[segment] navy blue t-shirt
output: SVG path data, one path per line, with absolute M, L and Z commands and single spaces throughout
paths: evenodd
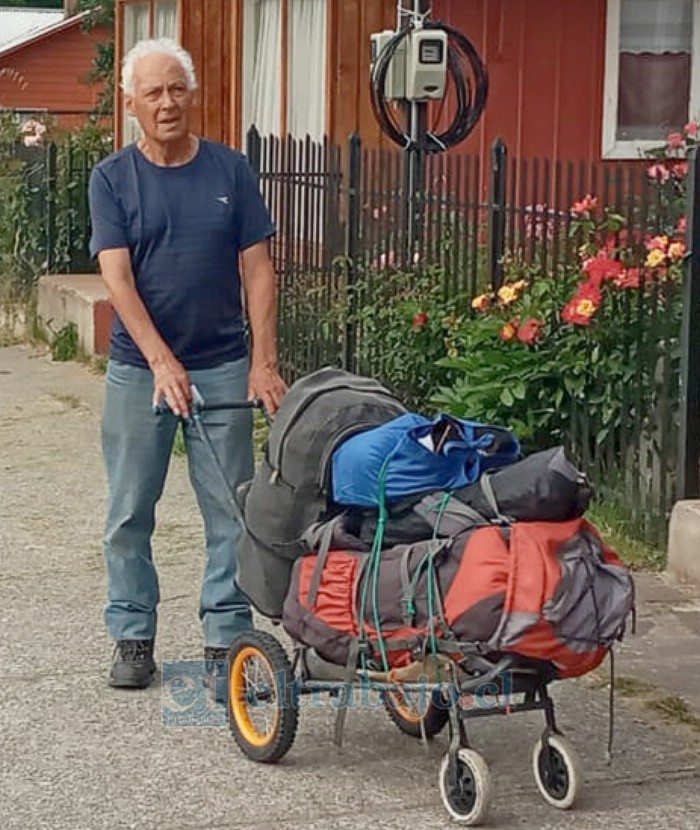
M 238 265 L 238 253 L 274 234 L 274 228 L 261 196 L 254 173 L 243 155 L 221 144 L 201 139 L 198 153 L 189 163 L 176 167 L 161 167 L 150 162 L 133 143 L 99 163 L 92 172 L 89 191 L 92 225 L 91 252 L 94 257 L 104 249 L 128 248 L 138 291 L 162 337 L 187 369 L 207 368 L 245 356 L 247 350 Z M 125 363 L 146 367 L 147 362 L 116 315 L 111 338 L 111 357 Z

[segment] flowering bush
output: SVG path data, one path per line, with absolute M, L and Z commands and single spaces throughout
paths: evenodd
M 439 365 L 440 358 L 453 351 L 452 334 L 465 320 L 455 310 L 466 303 L 461 297 L 445 298 L 440 269 L 429 269 L 420 274 L 397 271 L 387 271 L 369 281 L 363 280 L 355 284 L 350 305 L 353 310 L 343 321 L 354 326 L 357 332 L 357 361 L 359 371 L 379 377 L 393 389 L 410 408 L 424 409 L 434 389 L 451 381 L 452 373 L 448 367 Z
M 660 234 L 642 234 L 627 227 L 623 217 L 599 205 L 595 194 L 586 194 L 572 205 L 571 235 L 579 255 L 578 265 L 557 276 L 543 275 L 537 265 L 526 265 L 515 256 L 505 260 L 505 282 L 499 289 L 476 296 L 471 303 L 474 314 L 452 335 L 452 353 L 439 363 L 457 374 L 453 384 L 434 395 L 434 403 L 459 415 L 510 425 L 532 449 L 569 439 L 576 430 L 575 419 L 583 412 L 592 445 L 610 440 L 619 447 L 619 431 L 632 420 L 644 426 L 656 401 L 655 386 L 658 357 L 677 362 L 676 350 L 680 316 L 680 284 L 685 248 L 683 217 L 671 211 Z M 665 180 L 658 179 L 658 187 L 677 186 L 674 172 Z

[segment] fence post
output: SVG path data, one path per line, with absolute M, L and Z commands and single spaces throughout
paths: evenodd
M 355 372 L 357 363 L 356 351 L 358 322 L 356 318 L 357 300 L 356 296 L 359 246 L 360 212 L 361 208 L 360 199 L 361 164 L 362 145 L 360 135 L 353 131 L 348 142 L 347 215 L 344 256 L 346 281 L 345 287 L 347 302 L 347 318 L 345 322 L 343 361 L 344 369 Z
M 502 261 L 505 250 L 506 204 L 507 152 L 507 145 L 498 137 L 494 142 L 491 149 L 491 158 L 489 204 L 489 262 L 492 288 L 496 291 L 501 286 L 503 273 Z
M 687 220 L 686 238 L 688 251 L 684 276 L 682 302 L 680 404 L 680 435 L 678 479 L 678 499 L 700 499 L 700 155 L 695 148 L 690 155 L 686 216 Z
M 260 175 L 261 165 L 261 136 L 254 124 L 248 131 L 246 137 L 246 155 L 248 160 L 256 175 Z
M 56 220 L 57 176 L 57 147 L 54 141 L 48 145 L 47 152 L 46 185 L 46 273 L 53 273 L 55 266 Z

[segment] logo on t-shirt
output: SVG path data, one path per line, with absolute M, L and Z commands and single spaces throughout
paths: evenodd
M 225 205 L 230 205 L 230 198 L 227 194 L 222 196 L 216 197 L 216 200 L 220 202 Z

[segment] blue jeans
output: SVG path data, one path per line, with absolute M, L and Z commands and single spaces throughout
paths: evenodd
M 155 507 L 162 494 L 179 419 L 170 414 L 155 416 L 152 411 L 153 377 L 150 370 L 112 361 L 108 365 L 102 435 L 103 450 L 109 485 L 109 504 L 105 540 L 109 598 L 104 617 L 113 640 L 155 638 L 157 606 L 160 598 L 157 573 L 152 560 L 151 538 L 155 525 Z M 253 627 L 249 602 L 234 584 L 237 546 L 243 529 L 234 515 L 218 467 L 190 421 L 184 427 L 189 474 L 205 524 L 207 557 L 200 597 L 200 612 L 205 646 L 227 647 L 237 633 Z M 201 418 L 232 488 L 252 477 L 254 469 L 251 410 L 203 412 Z M 248 367 L 247 358 L 208 369 L 190 371 L 190 377 L 208 405 L 247 398 Z

